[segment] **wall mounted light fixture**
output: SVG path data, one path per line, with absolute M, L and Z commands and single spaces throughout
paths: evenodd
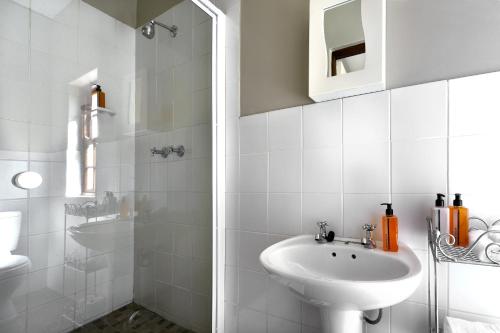
M 26 189 L 26 190 L 38 188 L 42 183 L 43 181 L 42 176 L 36 172 L 32 171 L 26 171 L 16 174 L 12 179 L 12 181 L 13 185 L 21 189 Z

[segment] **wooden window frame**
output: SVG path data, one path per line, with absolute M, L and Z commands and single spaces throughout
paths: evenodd
M 364 42 L 338 49 L 332 51 L 331 60 L 331 76 L 336 76 L 337 74 L 336 65 L 336 61 L 339 60 L 353 56 L 366 53 L 366 49 L 365 42 Z

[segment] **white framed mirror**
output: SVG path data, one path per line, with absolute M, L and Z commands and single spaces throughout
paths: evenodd
M 309 57 L 309 96 L 317 102 L 382 90 L 386 89 L 385 80 L 386 0 L 310 0 Z

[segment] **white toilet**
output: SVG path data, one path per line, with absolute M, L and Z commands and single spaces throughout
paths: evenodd
M 22 275 L 27 273 L 31 264 L 29 258 L 25 256 L 11 254 L 12 251 L 16 249 L 18 243 L 21 227 L 21 222 L 22 216 L 21 212 L 15 211 L 9 212 L 0 212 L 0 322 L 11 319 L 17 315 L 16 310 L 12 301 L 12 296 L 16 290 L 22 283 Z

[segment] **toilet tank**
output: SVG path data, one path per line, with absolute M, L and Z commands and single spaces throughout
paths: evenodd
M 20 234 L 21 226 L 21 221 L 22 213 L 18 211 L 11 211 L 7 212 L 0 212 L 0 252 L 9 251 L 9 252 L 15 250 L 17 246 Z

